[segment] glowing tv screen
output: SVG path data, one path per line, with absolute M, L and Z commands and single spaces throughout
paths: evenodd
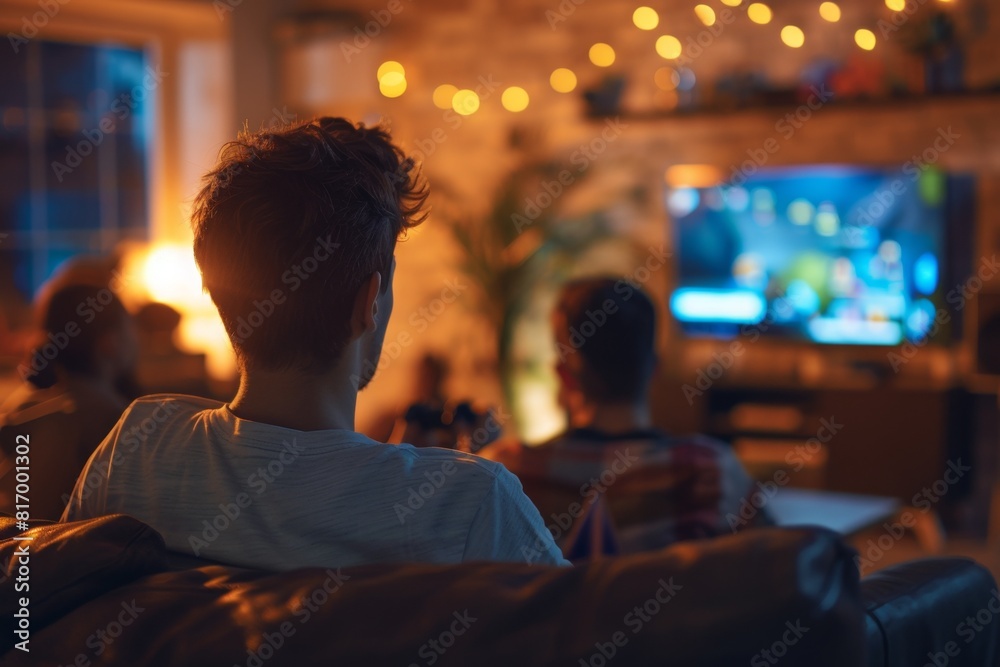
M 686 335 L 729 338 L 752 331 L 821 344 L 892 345 L 938 337 L 943 327 L 946 266 L 949 255 L 947 238 L 949 178 L 939 170 L 907 168 L 897 170 L 839 166 L 812 166 L 763 170 L 739 184 L 725 183 L 710 187 L 673 187 L 666 192 L 667 207 L 674 222 L 679 259 L 677 286 L 670 299 L 670 310 Z

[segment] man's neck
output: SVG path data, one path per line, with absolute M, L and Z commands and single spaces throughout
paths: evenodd
M 357 393 L 347 375 L 339 376 L 309 376 L 286 372 L 253 370 L 242 373 L 239 390 L 228 406 L 231 412 L 241 419 L 304 431 L 335 429 L 354 430 L 354 421 Z
M 623 404 L 596 404 L 592 406 L 592 413 L 586 427 L 610 434 L 620 434 L 638 430 L 651 428 L 652 420 L 648 404 L 644 402 L 635 405 Z

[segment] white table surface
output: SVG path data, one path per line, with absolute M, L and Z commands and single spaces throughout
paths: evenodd
M 828 528 L 844 535 L 848 535 L 892 517 L 902 505 L 897 498 L 791 488 L 780 488 L 774 497 L 769 500 L 766 506 L 779 526 L 814 525 Z

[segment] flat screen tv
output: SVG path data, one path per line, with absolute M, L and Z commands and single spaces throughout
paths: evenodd
M 846 166 L 812 166 L 763 169 L 737 185 L 733 182 L 707 187 L 672 187 L 666 192 L 667 206 L 674 222 L 678 260 L 677 286 L 670 298 L 670 310 L 687 335 L 728 338 L 754 331 L 767 335 L 814 343 L 840 345 L 898 345 L 908 341 L 945 340 L 956 333 L 945 299 L 951 277 L 969 269 L 956 260 L 967 250 L 974 188 L 969 177 L 949 176 L 937 169 L 886 169 Z

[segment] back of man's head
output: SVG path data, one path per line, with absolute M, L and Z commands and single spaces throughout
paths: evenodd
M 243 368 L 289 369 L 320 374 L 334 366 L 351 337 L 351 314 L 356 294 L 375 272 L 381 273 L 383 290 L 387 289 L 396 241 L 407 229 L 422 222 L 426 188 L 419 180 L 414 163 L 392 144 L 388 132 L 329 117 L 290 127 L 244 134 L 222 149 L 219 166 L 207 175 L 193 212 L 195 256 L 203 275 L 204 285 L 214 301 Z
M 585 396 L 591 401 L 608 404 L 633 404 L 645 398 L 656 364 L 656 313 L 652 302 L 641 289 L 625 281 L 612 278 L 588 278 L 569 282 L 562 288 L 555 311 L 554 324 L 561 357 L 573 371 Z M 567 359 L 571 355 L 579 356 L 578 362 Z

